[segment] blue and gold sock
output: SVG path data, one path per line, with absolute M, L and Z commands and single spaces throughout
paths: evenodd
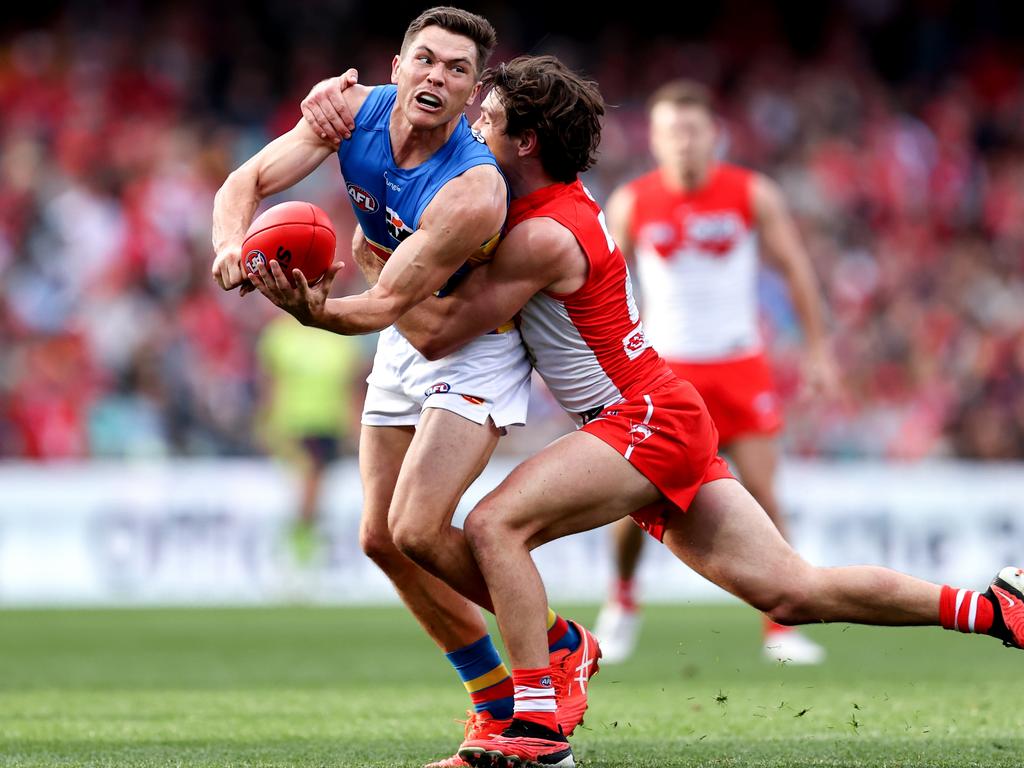
M 549 654 L 557 650 L 566 649 L 571 652 L 576 650 L 581 642 L 580 634 L 572 624 L 549 608 L 548 611 L 547 630 Z
M 508 719 L 512 717 L 514 705 L 514 688 L 511 676 L 500 658 L 489 634 L 479 640 L 465 647 L 446 654 L 446 656 L 456 670 L 470 695 L 476 712 L 486 711 L 495 719 Z

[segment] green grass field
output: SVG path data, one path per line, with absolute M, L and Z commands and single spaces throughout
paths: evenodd
M 455 720 L 468 702 L 454 675 L 403 610 L 389 607 L 194 610 L 0 611 L 0 766 L 415 766 L 452 752 L 462 734 Z M 594 681 L 586 724 L 573 739 L 577 762 L 589 768 L 622 766 L 1023 766 L 1024 758 L 1024 653 L 1003 649 L 996 641 L 928 629 L 881 630 L 842 626 L 810 628 L 809 633 L 829 648 L 830 662 L 813 670 L 768 664 L 758 660 L 758 619 L 750 610 L 734 606 L 649 606 L 639 656 L 625 665 L 604 668 Z M 585 621 L 593 621 L 594 607 L 566 612 Z

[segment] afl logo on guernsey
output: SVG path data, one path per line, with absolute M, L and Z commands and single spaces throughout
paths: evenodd
M 359 210 L 370 213 L 374 213 L 379 209 L 379 205 L 376 199 L 368 192 L 359 186 L 352 183 L 346 183 L 347 191 L 353 202 Z

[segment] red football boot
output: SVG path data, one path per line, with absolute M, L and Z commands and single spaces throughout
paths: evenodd
M 575 768 L 571 746 L 563 735 L 538 724 L 525 720 L 513 719 L 511 725 L 501 734 L 487 738 L 465 742 L 459 750 L 459 756 L 472 766 L 490 768 Z
M 500 720 L 492 718 L 489 712 L 485 711 L 479 712 L 467 710 L 468 719 L 465 723 L 465 730 L 463 746 L 472 741 L 484 739 L 498 735 L 508 728 L 511 723 L 511 719 L 504 719 Z M 465 768 L 469 764 L 456 753 L 450 757 L 434 762 L 426 764 L 423 768 Z
M 602 654 L 596 637 L 588 630 L 577 622 L 571 622 L 581 636 L 580 644 L 575 651 L 559 650 L 551 654 L 552 682 L 555 689 L 558 708 L 557 713 L 558 722 L 565 736 L 571 736 L 578 725 L 582 724 L 588 704 L 588 682 L 599 670 L 598 661 Z

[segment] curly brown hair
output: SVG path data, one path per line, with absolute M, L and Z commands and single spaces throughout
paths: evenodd
M 585 79 L 571 70 L 554 56 L 521 56 L 484 72 L 482 80 L 485 88 L 493 88 L 506 111 L 507 119 L 506 134 L 515 137 L 522 136 L 525 131 L 532 130 L 537 134 L 540 159 L 544 171 L 558 182 L 569 183 L 594 164 L 601 134 L 601 117 L 604 113 L 604 101 L 596 83 Z
M 497 43 L 496 32 L 490 22 L 482 16 L 458 8 L 447 6 L 438 6 L 426 10 L 411 22 L 404 35 L 401 50 L 404 55 L 413 38 L 423 29 L 432 26 L 437 26 L 449 32 L 469 38 L 475 44 L 477 54 L 476 73 L 483 71 Z

